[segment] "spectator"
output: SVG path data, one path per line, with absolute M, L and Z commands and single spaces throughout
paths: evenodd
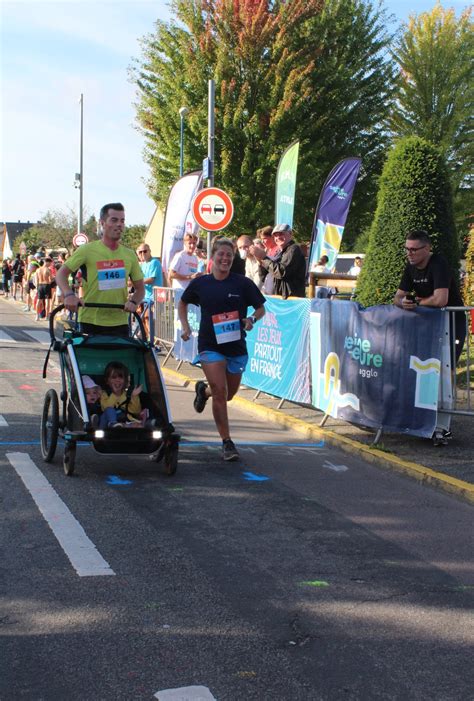
M 260 261 L 262 267 L 273 276 L 274 288 L 274 294 L 280 295 L 285 299 L 291 296 L 305 297 L 306 261 L 299 245 L 292 240 L 292 228 L 287 224 L 279 224 L 273 230 L 274 239 L 280 249 L 276 257 L 273 261 L 269 256 L 264 254 L 258 247 L 253 246 L 251 251 Z
M 408 232 L 405 244 L 405 250 L 408 260 L 393 302 L 397 306 L 406 311 L 413 311 L 419 306 L 440 308 L 448 306 L 464 306 L 456 278 L 445 258 L 432 252 L 430 238 L 426 231 L 420 229 Z M 455 345 L 455 353 L 451 360 L 453 367 L 457 362 L 461 354 L 466 334 L 466 317 L 464 312 L 456 312 L 450 319 L 451 324 L 450 333 Z M 435 445 L 446 445 L 449 434 L 449 423 L 443 428 L 437 427 L 433 435 L 433 441 Z
M 173 289 L 179 289 L 184 290 L 189 285 L 190 281 L 202 275 L 198 270 L 198 259 L 195 253 L 198 240 L 197 235 L 190 233 L 186 233 L 183 240 L 184 247 L 183 250 L 175 254 L 170 264 L 168 276 L 172 283 Z
M 148 337 L 150 337 L 150 310 L 154 302 L 154 296 L 153 287 L 163 287 L 163 275 L 161 263 L 158 258 L 152 257 L 150 246 L 145 243 L 141 243 L 137 249 L 137 253 L 141 270 L 144 276 L 144 282 L 145 290 L 144 303 L 140 307 L 140 311 L 145 328 Z
M 329 259 L 327 255 L 322 255 L 314 269 L 314 272 L 325 273 L 331 273 L 331 271 L 327 266 L 328 261 L 329 263 Z
M 354 263 L 352 267 L 349 270 L 349 275 L 357 276 L 360 274 L 362 265 L 362 259 L 359 255 L 354 258 Z
M 254 243 L 252 239 L 249 235 L 241 235 L 237 241 L 237 245 L 240 257 L 245 263 L 245 276 L 252 280 L 257 287 L 261 290 L 263 279 L 263 271 L 258 260 L 250 251 Z

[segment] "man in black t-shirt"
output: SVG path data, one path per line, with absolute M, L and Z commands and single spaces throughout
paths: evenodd
M 403 309 L 409 311 L 415 310 L 417 306 L 424 306 L 440 308 L 448 306 L 464 306 L 456 279 L 447 261 L 441 255 L 432 253 L 429 235 L 423 230 L 413 230 L 407 235 L 405 247 L 408 262 L 402 275 L 399 287 L 394 298 L 394 304 Z M 451 337 L 455 342 L 454 363 L 452 358 L 452 364 L 456 365 L 462 351 L 466 334 L 466 317 L 464 312 L 455 312 L 450 324 Z M 440 445 L 436 438 L 435 430 L 435 445 Z
M 432 253 L 430 238 L 424 230 L 413 230 L 407 236 L 405 248 L 408 258 L 408 262 L 402 275 L 399 287 L 394 298 L 394 305 L 411 312 L 418 306 L 436 307 L 440 308 L 448 306 L 464 306 L 456 279 L 447 261 L 438 254 Z M 462 351 L 466 333 L 466 323 L 464 311 L 455 314 L 454 334 L 456 341 L 455 358 L 457 362 Z

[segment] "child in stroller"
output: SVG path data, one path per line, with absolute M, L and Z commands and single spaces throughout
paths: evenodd
M 101 392 L 100 399 L 100 405 L 102 412 L 99 421 L 99 428 L 135 428 L 144 426 L 149 412 L 142 408 L 139 394 L 143 391 L 141 385 L 132 389 L 130 385 L 130 374 L 128 369 L 122 362 L 112 361 L 106 367 L 104 373 L 104 381 L 107 389 Z

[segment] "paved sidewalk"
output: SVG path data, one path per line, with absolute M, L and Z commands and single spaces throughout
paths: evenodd
M 434 448 L 431 440 L 397 434 L 384 434 L 376 448 L 371 446 L 375 433 L 336 419 L 328 418 L 323 429 L 319 426 L 324 413 L 309 406 L 295 404 L 285 401 L 278 410 L 280 399 L 262 394 L 255 400 L 256 391 L 242 386 L 233 402 L 239 403 L 242 409 L 267 417 L 269 421 L 290 426 L 308 437 L 317 437 L 350 453 L 358 452 L 366 459 L 381 467 L 400 471 L 421 482 L 446 491 L 474 503 L 474 451 L 473 447 L 474 417 L 454 416 L 452 422 L 453 437 L 448 446 Z M 187 363 L 180 364 L 171 357 L 162 368 L 164 375 L 193 386 L 195 380 L 203 378 L 202 370 Z

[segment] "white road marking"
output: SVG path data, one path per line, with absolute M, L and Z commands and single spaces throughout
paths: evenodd
M 1 415 L 0 416 L 0 427 L 7 427 L 8 425 L 8 423 L 5 418 Z
M 48 332 L 44 330 L 32 330 L 34 331 L 24 329 L 23 332 L 38 342 L 45 345 L 49 345 L 51 341 L 50 336 Z
M 80 577 L 93 576 L 116 575 L 109 565 L 102 557 L 81 526 L 41 472 L 26 453 L 6 453 L 7 458 L 20 477 L 77 573 Z
M 17 341 L 4 332 L 5 331 L 0 330 L 0 342 L 6 342 L 17 343 Z
M 160 701 L 216 701 L 216 700 L 207 687 L 201 686 L 190 686 L 188 687 L 184 687 L 159 691 L 153 696 Z
M 336 465 L 328 461 L 326 461 L 321 465 L 324 467 L 336 472 L 343 472 L 348 470 L 348 467 L 345 465 Z

